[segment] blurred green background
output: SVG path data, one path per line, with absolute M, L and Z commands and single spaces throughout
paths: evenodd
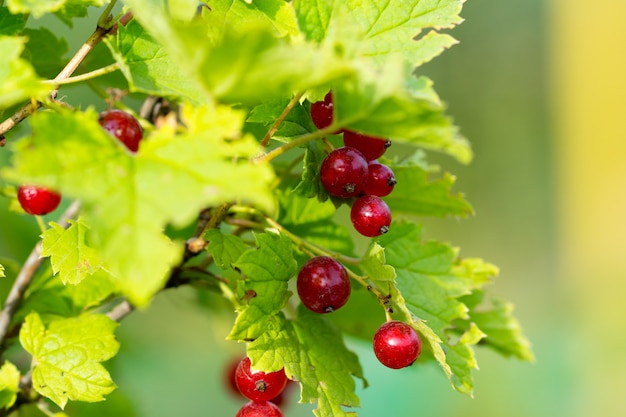
M 479 371 L 475 372 L 475 399 L 453 392 L 435 364 L 397 371 L 387 370 L 376 362 L 368 345 L 349 340 L 362 359 L 370 387 L 361 391 L 361 417 L 419 415 L 481 417 L 626 416 L 626 338 L 622 334 L 626 328 L 626 263 L 622 262 L 626 245 L 626 94 L 626 26 L 626 3 L 622 0 L 572 1 L 558 0 L 469 0 L 462 14 L 467 21 L 451 32 L 461 43 L 419 70 L 435 80 L 435 86 L 463 133 L 472 141 L 476 156 L 471 166 L 461 166 L 449 158 L 433 155 L 433 160 L 458 177 L 457 191 L 463 191 L 478 213 L 468 220 L 425 220 L 427 237 L 446 240 L 462 248 L 461 256 L 481 256 L 501 267 L 501 275 L 489 290 L 516 303 L 516 313 L 533 344 L 537 360 L 533 365 L 503 358 L 485 350 L 478 350 Z M 149 310 L 126 317 L 118 332 L 123 348 L 110 367 L 120 389 L 104 404 L 82 406 L 80 415 L 169 416 L 233 416 L 242 402 L 230 397 L 224 383 L 224 366 L 244 348 L 224 340 L 233 317 L 211 316 L 197 305 L 189 290 L 180 289 L 161 294 Z M 4 204 L 0 209 L 0 257 L 25 258 L 32 243 L 22 237 L 38 235 L 33 219 L 8 213 Z M 295 394 L 284 410 L 287 416 L 311 416 L 311 407 L 295 405 Z M 78 98 L 82 90 L 66 88 L 63 93 Z M 74 35 L 70 40 L 70 52 L 83 37 Z M 85 23 L 85 34 L 91 29 L 93 20 Z

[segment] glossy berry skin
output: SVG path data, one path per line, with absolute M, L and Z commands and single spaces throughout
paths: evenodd
M 310 109 L 311 118 L 313 122 L 318 129 L 323 129 L 331 125 L 333 121 L 333 113 L 334 109 L 332 97 L 332 93 L 330 92 L 326 94 L 326 95 L 323 101 L 315 102 L 311 104 Z
M 374 352 L 378 360 L 384 365 L 393 369 L 400 369 L 411 365 L 419 356 L 421 352 L 421 341 L 418 335 L 412 327 L 405 323 L 400 321 L 389 321 L 380 326 L 373 338 L 373 346 Z
M 285 387 L 287 382 L 287 378 L 283 369 L 275 372 L 265 373 L 261 371 L 250 370 L 251 363 L 249 357 L 244 357 L 240 362 L 235 372 L 235 378 L 237 386 L 242 395 L 251 400 L 256 401 L 268 401 L 276 397 L 282 392 Z
M 368 165 L 368 177 L 363 188 L 363 193 L 367 195 L 374 195 L 380 197 L 388 196 L 393 190 L 397 182 L 393 171 L 387 166 L 371 160 Z
M 367 162 L 361 153 L 357 149 L 346 147 L 341 147 L 330 152 L 323 161 L 320 167 L 320 180 L 324 188 L 329 194 L 337 197 L 346 198 L 353 197 L 360 194 L 367 179 L 368 173 L 368 166 Z
M 391 223 L 392 218 L 390 209 L 382 199 L 376 196 L 371 195 L 367 195 L 358 198 L 353 204 L 351 210 L 351 219 L 353 226 L 357 232 L 367 237 L 374 237 L 379 236 L 387 232 Z
M 266 401 L 258 402 L 260 401 L 250 401 L 242 406 L 238 411 L 235 417 L 283 417 L 283 413 L 281 411 L 277 406 L 270 402 Z
M 385 139 L 367 135 L 347 130 L 344 130 L 343 140 L 345 146 L 352 147 L 358 150 L 363 154 L 367 161 L 371 161 L 376 159 L 383 155 L 389 146 L 391 146 L 391 141 Z
M 43 187 L 28 185 L 23 185 L 18 187 L 17 197 L 20 204 L 26 213 L 33 215 L 45 215 L 55 210 L 59 206 L 61 199 L 61 195 L 58 193 L 47 188 Z
M 129 113 L 116 109 L 111 110 L 100 113 L 98 121 L 102 127 L 119 140 L 132 152 L 137 152 L 140 142 L 143 137 L 143 129 L 135 117 Z
M 297 279 L 297 291 L 302 302 L 308 309 L 314 312 L 322 314 L 332 312 L 342 307 L 347 301 L 350 295 L 351 289 L 350 279 L 343 265 L 333 258 L 325 256 L 320 256 L 311 259 L 304 264 L 299 273 Z

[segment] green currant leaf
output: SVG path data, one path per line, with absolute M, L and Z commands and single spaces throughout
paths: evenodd
M 46 327 L 38 313 L 32 313 L 26 317 L 19 336 L 20 342 L 25 350 L 33 356 L 32 371 L 33 388 L 63 409 L 68 400 L 93 402 L 105 400 L 104 396 L 114 390 L 115 386 L 109 374 L 101 363 L 115 356 L 119 348 L 119 344 L 115 338 L 114 332 L 118 324 L 104 315 L 89 315 L 52 321 Z
M 5 269 L 3 265 L 0 264 L 0 278 L 6 277 L 5 273 Z
M 17 398 L 17 394 L 19 391 L 20 373 L 16 366 L 6 360 L 0 368 L 0 409 L 8 409 L 14 404 Z
M 396 277 L 395 269 L 391 266 L 386 264 L 385 259 L 384 248 L 379 243 L 374 240 L 372 240 L 363 258 L 359 263 L 359 267 L 370 277 L 379 283 L 388 282 L 393 282 Z
M 205 234 L 205 238 L 208 242 L 207 250 L 212 256 L 216 264 L 223 269 L 229 269 L 239 259 L 243 252 L 248 251 L 248 245 L 246 245 L 240 237 L 229 234 L 224 234 L 218 229 L 211 229 Z
M 291 322 L 281 318 L 274 328 L 267 331 L 256 340 L 248 345 L 248 353 L 254 369 L 273 371 L 284 367 L 287 377 L 301 382 L 301 402 L 310 403 L 317 403 L 318 407 L 313 413 L 319 417 L 335 417 L 351 415 L 342 407 L 358 407 L 360 403 L 355 391 L 354 377 L 360 378 L 366 384 L 357 356 L 346 348 L 341 335 L 324 317 L 310 312 L 300 305 L 297 318 Z
M 470 307 L 469 320 L 463 323 L 459 322 L 455 322 L 456 327 L 463 328 L 470 323 L 477 325 L 487 335 L 482 342 L 484 345 L 493 349 L 504 356 L 514 356 L 521 360 L 530 361 L 534 361 L 534 355 L 529 341 L 523 333 L 520 323 L 513 315 L 513 304 L 501 298 L 493 298 L 490 305 L 486 307 L 476 307 L 467 302 L 465 303 Z M 482 300 L 482 292 L 478 291 L 478 292 Z
M 12 14 L 7 7 L 0 6 L 0 36 L 4 35 L 7 36 L 13 36 L 17 35 L 21 33 L 25 26 L 26 22 L 24 15 L 20 14 Z
M 52 86 L 44 85 L 36 75 L 34 70 L 31 65 L 20 57 L 24 48 L 25 38 L 0 36 L 0 55 L 6 63 L 0 67 L 0 109 L 5 109 L 15 104 L 17 104 L 32 97 L 39 99 L 43 98 L 46 94 L 52 90 Z
M 282 142 L 288 142 L 299 136 L 312 132 L 315 128 L 311 121 L 309 113 L 301 104 L 297 104 L 287 115 L 272 138 L 273 139 Z M 263 126 L 264 134 L 270 129 L 286 107 L 289 102 L 289 99 L 266 102 L 261 104 L 253 108 L 245 122 L 250 123 L 258 124 Z
M 463 298 L 478 290 L 492 279 L 497 272 L 496 268 L 484 262 L 458 260 L 456 250 L 445 244 L 437 242 L 421 242 L 421 229 L 417 225 L 407 222 L 394 222 L 388 233 L 379 239 L 380 245 L 385 248 L 385 262 L 394 266 L 397 275 L 395 286 L 388 285 L 395 309 L 403 315 L 403 319 L 411 322 L 426 340 L 426 344 L 442 367 L 456 390 L 471 395 L 473 384 L 471 370 L 477 367 L 472 346 L 485 336 L 481 329 L 469 327 L 459 330 L 463 333 L 456 343 L 452 341 L 453 323 L 457 320 L 469 320 L 469 308 L 463 302 Z M 385 290 L 384 282 L 379 285 Z
M 279 198 L 279 213 L 278 222 L 295 235 L 309 242 L 333 251 L 347 255 L 351 255 L 354 251 L 354 243 L 348 229 L 344 226 L 337 224 L 333 219 L 336 209 L 330 200 L 322 203 L 315 199 L 307 198 L 290 191 L 282 192 Z
M 234 326 L 228 338 L 234 340 L 253 340 L 260 336 L 275 319 L 275 315 L 283 308 L 289 296 L 287 281 L 294 276 L 297 271 L 297 265 L 292 252 L 292 244 L 288 237 L 271 232 L 255 235 L 257 247 L 244 252 L 234 265 L 238 269 L 246 276 L 239 290 L 241 296 L 247 298 L 248 302 L 238 309 L 238 316 Z
M 456 178 L 446 172 L 441 178 L 434 180 L 429 180 L 429 173 L 421 167 L 416 165 L 390 165 L 396 179 L 397 183 L 392 193 L 385 198 L 385 202 L 389 205 L 393 213 L 404 213 L 413 215 L 443 217 L 451 216 L 466 217 L 473 214 L 473 210 L 471 206 L 464 198 L 462 194 L 451 195 L 451 190 Z
M 128 81 L 131 91 L 135 91 L 169 97 L 176 97 L 198 103 L 206 101 L 206 97 L 196 82 L 182 72 L 180 67 L 165 51 L 162 46 L 151 37 L 134 18 L 125 26 L 120 26 L 115 37 L 105 37 L 105 42 Z
M 319 42 L 325 38 L 335 39 L 350 47 L 359 56 L 370 57 L 380 64 L 395 56 L 400 56 L 414 67 L 430 60 L 441 53 L 445 49 L 455 44 L 456 40 L 450 36 L 437 32 L 442 29 L 449 29 L 461 23 L 462 19 L 459 15 L 462 8 L 462 0 L 425 1 L 421 0 L 365 0 L 334 1 L 330 0 L 312 2 L 296 0 L 294 5 L 301 28 L 308 38 Z
M 53 222 L 48 224 L 52 227 L 42 234 L 43 239 L 42 246 L 42 256 L 51 258 L 52 267 L 54 274 L 58 274 L 63 284 L 76 284 L 80 282 L 88 275 L 90 275 L 97 271 L 102 265 L 97 253 L 94 249 L 88 246 L 85 241 L 85 234 L 89 227 L 80 219 L 77 221 L 70 220 L 70 227 L 66 229 L 59 225 Z
M 308 198 L 316 198 L 321 202 L 328 200 L 329 196 L 321 184 L 319 174 L 319 170 L 322 163 L 327 154 L 323 147 L 323 144 L 319 141 L 312 141 L 307 143 L 304 156 L 304 160 L 302 178 L 299 184 L 295 188 L 293 192 Z
M 389 138 L 393 141 L 405 142 L 446 153 L 463 163 L 469 163 L 472 157 L 472 152 L 467 140 L 460 135 L 457 128 L 445 114 L 443 105 L 437 100 L 433 101 L 433 93 L 429 84 L 422 79 L 415 79 L 399 61 L 390 60 L 380 69 L 362 68 L 357 76 L 336 85 L 333 89 L 333 102 L 338 126 L 384 138 Z
M 101 6 L 109 2 L 106 0 L 7 0 L 7 6 L 12 13 L 26 13 L 30 14 L 35 18 L 39 18 L 45 14 L 55 12 L 62 11 L 67 8 L 75 10 L 77 6 Z
M 238 25 L 245 24 L 252 21 L 256 25 L 264 26 L 268 28 L 278 37 L 289 35 L 296 36 L 299 32 L 294 10 L 291 5 L 283 0 L 257 0 L 248 4 L 244 2 L 236 0 L 212 0 L 210 3 L 211 11 L 204 14 L 206 20 L 209 28 L 213 28 L 216 34 L 223 33 L 224 27 L 229 26 L 237 28 Z
M 192 109 L 187 106 L 182 113 L 187 131 L 177 134 L 167 128 L 155 131 L 142 141 L 138 154 L 132 154 L 119 142 L 99 126 L 95 112 L 40 113 L 31 120 L 36 136 L 22 140 L 14 156 L 14 168 L 1 171 L 4 177 L 16 182 L 41 183 L 83 202 L 82 216 L 91 229 L 91 246 L 98 251 L 102 261 L 115 278 L 117 288 L 136 305 L 145 305 L 165 283 L 167 271 L 176 263 L 182 251 L 162 233 L 168 222 L 178 227 L 188 225 L 202 208 L 230 201 L 253 203 L 270 212 L 274 202 L 268 187 L 274 176 L 268 163 L 249 163 L 250 158 L 259 152 L 258 145 L 252 137 L 236 137 L 243 122 L 242 114 L 228 108 L 211 106 Z
M 48 29 L 43 27 L 38 29 L 25 29 L 22 34 L 29 39 L 24 52 L 24 57 L 28 59 L 41 77 L 48 78 L 53 78 L 59 73 L 66 63 L 63 59 L 64 54 L 68 51 L 68 45 L 65 39 L 59 39 Z

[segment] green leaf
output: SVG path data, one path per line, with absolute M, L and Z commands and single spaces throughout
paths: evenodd
M 319 417 L 339 417 L 349 415 L 342 407 L 357 407 L 361 404 L 355 393 L 355 384 L 354 377 L 360 378 L 366 384 L 357 355 L 347 349 L 339 332 L 322 316 L 312 313 L 300 305 L 297 320 L 289 321 L 283 319 L 272 329 L 267 331 L 255 341 L 249 344 L 247 352 L 254 369 L 263 369 L 269 371 L 277 370 L 283 367 L 287 376 L 300 382 L 301 386 L 301 402 L 319 404 L 314 414 Z
M 115 37 L 105 37 L 105 42 L 129 83 L 131 91 L 135 91 L 167 97 L 176 97 L 197 103 L 206 102 L 207 98 L 197 83 L 190 79 L 166 52 L 163 47 L 150 36 L 137 21 L 133 19 L 125 26 L 120 26 Z
M 383 67 L 376 69 L 365 67 L 361 68 L 358 75 L 336 85 L 333 89 L 333 100 L 336 120 L 340 127 L 346 127 L 352 130 L 401 142 L 406 142 L 425 148 L 447 153 L 463 163 L 469 163 L 473 155 L 468 141 L 459 134 L 458 129 L 444 113 L 445 109 L 438 99 L 433 100 L 433 92 L 430 85 L 422 79 L 415 79 L 403 64 L 390 59 Z
M 137 154 L 133 154 L 100 127 L 94 111 L 79 112 L 41 113 L 30 119 L 36 136 L 22 141 L 16 148 L 13 169 L 4 169 L 1 175 L 17 183 L 26 182 L 46 185 L 83 202 L 82 216 L 91 229 L 90 242 L 114 277 L 118 289 L 138 306 L 145 305 L 164 284 L 169 270 L 177 261 L 182 251 L 163 234 L 164 225 L 184 226 L 194 219 L 202 208 L 228 201 L 251 203 L 271 212 L 274 203 L 268 187 L 274 175 L 268 163 L 251 164 L 248 160 L 259 152 L 258 143 L 251 137 L 235 137 L 242 125 L 242 115 L 227 107 L 184 108 L 183 115 L 186 131 L 179 135 L 165 127 L 144 139 Z
M 385 197 L 385 201 L 394 213 L 402 213 L 420 216 L 427 216 L 444 217 L 451 216 L 466 217 L 474 213 L 471 206 L 464 198 L 462 194 L 451 195 L 451 188 L 455 181 L 455 177 L 447 173 L 437 180 L 429 180 L 427 171 L 416 165 L 390 165 L 397 182 L 393 192 L 389 196 Z
M 42 395 L 50 399 L 63 409 L 68 400 L 93 402 L 105 400 L 104 396 L 114 390 L 115 386 L 109 374 L 101 363 L 115 356 L 119 348 L 114 332 L 118 324 L 104 315 L 88 315 L 72 318 L 55 320 L 45 326 L 40 316 L 36 313 L 31 313 L 26 319 L 20 331 L 19 339 L 25 350 L 33 356 L 32 372 L 33 388 Z
M 304 197 L 294 192 L 286 191 L 279 196 L 279 210 L 278 222 L 292 233 L 305 240 L 321 247 L 347 255 L 351 255 L 354 251 L 354 243 L 347 227 L 336 223 L 333 219 L 337 209 L 331 201 L 321 202 L 316 199 Z
M 88 246 L 85 241 L 85 234 L 89 227 L 80 219 L 77 221 L 69 220 L 70 227 L 66 229 L 59 225 L 53 222 L 48 223 L 52 227 L 42 234 L 43 239 L 42 246 L 42 256 L 51 258 L 52 267 L 54 274 L 58 274 L 63 284 L 76 284 L 80 282 L 88 275 L 90 275 L 97 271 L 102 265 L 97 253 L 94 249 Z
M 0 56 L 2 56 L 5 64 L 0 67 L 0 109 L 6 108 L 19 103 L 32 97 L 39 99 L 43 98 L 53 88 L 42 83 L 35 73 L 31 65 L 19 57 L 24 49 L 25 38 L 0 36 Z
M 390 231 L 379 239 L 380 245 L 385 248 L 385 262 L 394 266 L 397 276 L 395 288 L 391 288 L 392 301 L 405 320 L 410 321 L 425 338 L 428 346 L 457 391 L 471 395 L 473 384 L 471 370 L 477 367 L 472 347 L 485 335 L 480 329 L 471 326 L 460 330 L 464 332 L 456 343 L 451 338 L 455 320 L 469 320 L 469 307 L 463 303 L 463 297 L 468 296 L 489 282 L 498 271 L 493 265 L 473 260 L 466 262 L 457 259 L 457 251 L 446 244 L 435 242 L 421 242 L 421 228 L 410 222 L 396 222 L 390 227 Z
M 210 2 L 211 12 L 205 13 L 205 18 L 210 28 L 214 29 L 216 34 L 223 33 L 225 27 L 233 27 L 236 29 L 238 25 L 245 25 L 252 21 L 256 25 L 268 27 L 276 36 L 297 35 L 299 31 L 294 11 L 290 4 L 282 0 L 256 0 L 253 2 L 244 2 L 236 0 L 213 0 Z
M 14 404 L 17 398 L 17 394 L 19 391 L 20 373 L 16 366 L 6 360 L 0 368 L 0 409 L 8 409 Z
M 8 8 L 0 5 L 0 36 L 4 35 L 9 36 L 14 36 L 20 34 L 25 26 L 26 22 L 25 16 L 21 14 L 11 14 Z
M 519 322 L 513 315 L 513 304 L 501 298 L 492 298 L 491 305 L 487 308 L 475 309 L 470 307 L 469 322 L 478 326 L 487 336 L 482 341 L 483 345 L 491 348 L 505 356 L 513 356 L 526 361 L 534 362 L 534 356 L 529 340 L 524 336 L 523 331 Z
M 234 265 L 238 269 L 245 275 L 245 280 L 240 289 L 240 294 L 248 296 L 249 302 L 237 310 L 239 314 L 228 338 L 235 340 L 254 340 L 262 334 L 275 319 L 275 315 L 283 308 L 289 296 L 287 281 L 294 276 L 297 271 L 297 264 L 293 257 L 292 244 L 288 237 L 271 232 L 255 235 L 257 247 L 244 252 Z
M 293 192 L 308 198 L 316 198 L 321 202 L 328 200 L 329 196 L 322 185 L 319 176 L 319 169 L 327 154 L 323 148 L 323 144 L 319 141 L 311 141 L 306 144 L 302 176 L 300 183 L 296 186 Z
M 248 248 L 248 247 L 240 237 L 229 234 L 224 234 L 218 229 L 211 229 L 205 234 L 205 238 L 208 242 L 207 250 L 212 256 L 216 264 L 223 269 L 230 269 L 232 266 Z
M 393 283 L 396 277 L 395 269 L 391 266 L 386 264 L 384 251 L 384 248 L 374 240 L 372 240 L 368 249 L 359 263 L 359 267 L 372 279 L 376 282 L 381 283 L 386 282 Z
M 292 139 L 305 134 L 312 132 L 315 128 L 311 121 L 309 113 L 301 104 L 297 104 L 287 115 L 272 138 L 281 142 L 288 142 Z M 245 122 L 249 123 L 259 124 L 265 127 L 265 131 L 269 130 L 289 103 L 289 99 L 284 100 L 280 100 L 265 102 L 253 108 Z
M 64 54 L 68 51 L 68 46 L 66 40 L 62 38 L 57 38 L 51 31 L 43 27 L 38 29 L 25 29 L 23 33 L 28 39 L 24 55 L 31 63 L 39 75 L 46 78 L 54 78 L 66 64 L 63 58 Z
M 0 264 L 0 278 L 2 278 L 6 276 L 5 274 L 5 270 L 4 266 Z
M 371 57 L 379 64 L 398 56 L 409 63 L 414 67 L 430 60 L 441 53 L 445 49 L 456 43 L 455 39 L 448 35 L 436 32 L 442 29 L 449 29 L 463 22 L 459 15 L 464 0 L 385 0 L 352 0 L 339 2 L 329 0 L 313 2 L 295 0 L 294 5 L 301 28 L 308 38 L 319 42 L 325 38 L 338 41 L 352 49 L 360 56 Z M 424 35 L 424 30 L 433 29 Z
M 35 18 L 39 18 L 45 14 L 64 10 L 67 7 L 75 8 L 75 6 L 101 6 L 107 3 L 109 0 L 7 0 L 7 6 L 12 13 L 29 13 Z

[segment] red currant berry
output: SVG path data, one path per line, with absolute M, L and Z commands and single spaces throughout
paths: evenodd
M 373 346 L 374 352 L 378 360 L 384 365 L 393 369 L 398 369 L 406 367 L 412 364 L 419 356 L 421 352 L 421 341 L 418 335 L 412 327 L 405 323 L 400 321 L 391 321 L 385 323 L 379 327 L 374 336 L 373 341 Z
M 368 165 L 368 177 L 363 188 L 363 192 L 368 195 L 374 195 L 380 197 L 388 196 L 393 190 L 397 182 L 393 172 L 388 166 L 378 163 L 374 161 L 370 161 Z
M 391 141 L 381 138 L 370 136 L 347 130 L 344 130 L 344 135 L 343 137 L 344 145 L 358 149 L 368 161 L 375 160 L 384 154 L 387 148 L 391 146 Z
M 102 127 L 119 140 L 132 152 L 136 152 L 139 147 L 139 143 L 143 137 L 143 131 L 141 126 L 134 116 L 121 110 L 114 109 L 100 113 L 98 121 Z
M 267 401 L 250 401 L 242 406 L 238 411 L 235 417 L 284 417 L 279 407 Z
M 28 185 L 20 185 L 18 189 L 17 195 L 19 203 L 26 213 L 33 215 L 45 215 L 55 210 L 59 205 L 61 200 L 61 196 L 59 193 L 43 187 Z
M 347 301 L 350 295 L 351 289 L 350 281 L 347 272 L 341 263 L 330 257 L 324 256 L 320 256 L 311 259 L 304 264 L 299 273 L 297 279 L 297 291 L 303 304 L 310 310 L 320 314 L 333 312 L 343 306 Z
M 251 363 L 249 357 L 244 357 L 240 362 L 236 370 L 235 377 L 237 386 L 242 395 L 254 401 L 267 401 L 272 399 L 279 395 L 283 390 L 287 382 L 287 378 L 284 369 L 274 372 L 267 373 L 260 371 L 255 371 L 250 369 Z
M 356 196 L 361 192 L 367 179 L 368 171 L 368 166 L 367 162 L 361 153 L 357 149 L 346 147 L 342 147 L 334 150 L 329 153 L 323 161 L 320 167 L 320 179 L 323 186 L 329 194 L 338 197 L 347 198 Z
M 311 118 L 313 122 L 318 129 L 323 129 L 331 125 L 333 121 L 333 114 L 334 108 L 332 98 L 332 93 L 330 92 L 326 94 L 326 95 L 323 101 L 315 102 L 311 104 L 310 109 Z
M 356 231 L 367 237 L 375 237 L 388 232 L 392 217 L 390 209 L 382 199 L 376 196 L 367 195 L 357 199 L 354 203 L 351 209 L 351 221 Z

